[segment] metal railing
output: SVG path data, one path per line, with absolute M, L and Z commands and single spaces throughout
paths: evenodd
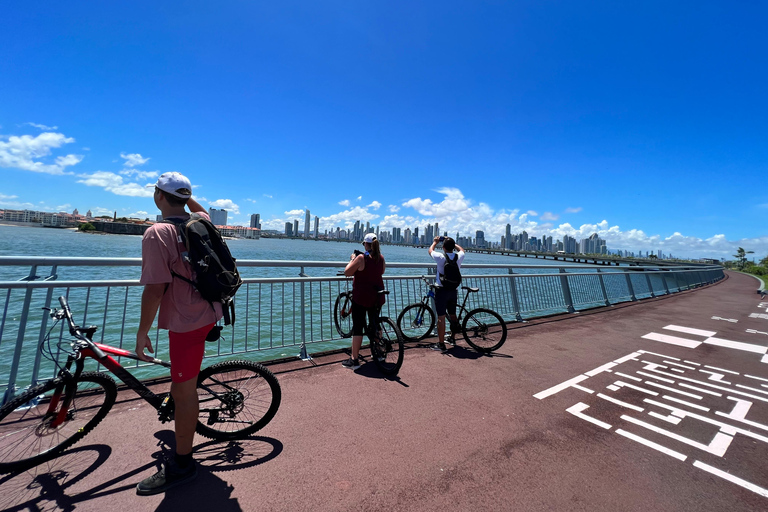
M 127 267 L 140 267 L 141 258 L 78 258 L 0 257 L 0 268 L 7 276 L 10 267 L 27 267 L 17 270 L 25 275 L 18 281 L 0 281 L 0 391 L 6 400 L 19 389 L 54 376 L 57 370 L 55 362 L 43 358 L 39 349 L 52 327 L 44 307 L 56 307 L 58 295 L 65 295 L 80 325 L 98 325 L 95 341 L 134 350 L 142 288 L 137 279 L 118 279 L 58 280 L 61 268 L 87 267 L 87 274 L 108 277 L 128 272 Z M 333 320 L 333 308 L 337 295 L 351 287 L 351 279 L 335 275 L 346 262 L 240 260 L 237 264 L 245 278 L 236 300 L 236 324 L 224 330 L 224 337 L 217 342 L 207 344 L 206 359 L 246 354 L 258 360 L 271 360 L 305 354 L 308 345 L 314 353 L 345 347 L 350 343 L 337 334 Z M 469 308 L 488 307 L 495 310 L 507 321 L 517 321 L 554 314 L 571 312 L 672 293 L 719 281 L 724 277 L 723 269 L 717 266 L 675 267 L 652 267 L 536 266 L 485 264 L 463 264 L 463 285 L 481 288 L 480 292 L 471 296 Z M 385 284 L 390 293 L 382 313 L 395 318 L 404 307 L 421 299 L 426 290 L 420 277 L 434 272 L 434 263 L 388 263 Z M 48 337 L 53 353 L 59 357 L 67 347 L 68 332 L 58 324 Z M 156 366 L 125 360 L 125 365 L 142 378 L 156 377 Z M 157 357 L 167 359 L 167 333 L 156 329 L 154 343 Z M 263 269 L 281 277 L 248 277 L 249 273 L 266 273 Z

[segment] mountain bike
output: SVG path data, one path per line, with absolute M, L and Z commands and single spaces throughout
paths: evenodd
M 468 311 L 466 305 L 470 294 L 478 292 L 480 288 L 462 287 L 465 292 L 464 300 L 461 305 L 457 305 L 457 318 L 458 332 L 450 332 L 451 341 L 455 344 L 455 338 L 460 332 L 468 344 L 479 352 L 486 353 L 497 350 L 506 342 L 507 331 L 506 324 L 500 315 L 494 311 L 487 308 L 478 308 Z M 397 325 L 406 341 L 420 341 L 432 335 L 436 321 L 435 312 L 429 304 L 439 286 L 428 281 L 425 276 L 420 277 L 428 287 L 428 291 L 420 302 L 406 306 L 398 316 Z
M 40 347 L 40 351 L 60 368 L 57 377 L 34 386 L 12 399 L 0 409 L 0 473 L 22 471 L 55 458 L 86 435 L 102 421 L 116 401 L 117 386 L 113 378 L 102 372 L 83 371 L 86 357 L 95 359 L 158 411 L 158 419 L 163 423 L 173 420 L 174 405 L 170 393 L 155 394 L 117 362 L 112 356 L 144 361 L 132 352 L 92 341 L 97 326 L 76 326 L 66 298 L 59 297 L 61 309 L 48 310 L 55 321 Z M 197 382 L 200 410 L 196 431 L 203 436 L 217 440 L 231 440 L 243 438 L 267 425 L 277 412 L 281 401 L 281 388 L 273 373 L 260 364 L 248 361 L 226 361 L 201 370 Z M 51 347 L 50 334 L 61 319 L 67 321 L 71 335 L 74 339 L 57 343 L 57 348 L 67 353 L 66 364 L 59 364 Z M 170 368 L 170 363 L 154 358 L 151 363 Z
M 376 329 L 367 324 L 365 332 L 369 340 L 373 361 L 383 374 L 396 375 L 403 364 L 404 352 L 403 337 L 394 321 L 377 313 Z M 352 336 L 352 290 L 339 293 L 334 308 L 334 321 L 337 330 L 344 339 Z M 390 291 L 382 290 L 378 294 L 388 295 Z

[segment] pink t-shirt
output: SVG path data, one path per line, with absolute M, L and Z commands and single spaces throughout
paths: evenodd
M 141 285 L 169 283 L 160 305 L 158 323 L 160 328 L 181 333 L 192 331 L 216 322 L 222 317 L 221 304 L 215 302 L 213 308 L 192 285 L 172 275 L 171 271 L 192 280 L 192 268 L 182 259 L 176 225 L 158 222 L 145 231 L 142 242 L 142 271 L 140 281 Z M 209 216 L 203 212 L 197 212 L 205 218 L 209 220 Z

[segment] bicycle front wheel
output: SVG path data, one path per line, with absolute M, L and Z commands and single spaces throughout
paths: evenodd
M 203 436 L 218 440 L 230 440 L 243 438 L 259 430 L 268 424 L 277 412 L 281 402 L 281 390 L 278 380 L 271 371 L 258 363 L 247 361 L 230 361 L 213 365 L 201 371 L 198 378 L 198 394 L 200 406 L 200 413 L 196 431 Z
M 337 331 L 342 338 L 349 338 L 352 334 L 352 296 L 350 291 L 345 293 L 342 293 L 337 297 L 334 308 L 334 320 Z
M 405 341 L 411 342 L 423 340 L 431 335 L 435 325 L 435 315 L 430 307 L 422 303 L 418 303 L 407 306 L 400 314 L 397 319 L 397 325 Z
M 106 415 L 116 400 L 117 390 L 114 380 L 106 374 L 94 372 L 83 372 L 78 379 L 67 382 L 58 377 L 33 387 L 13 399 L 0 409 L 0 473 L 23 471 L 54 458 L 88 434 Z M 65 395 L 71 392 L 73 396 L 64 414 L 60 416 L 61 408 L 67 402 Z
M 462 329 L 464 338 L 467 343 L 479 352 L 486 353 L 499 349 L 505 342 L 507 334 L 506 324 L 500 315 L 489 309 L 480 308 L 472 311 L 466 316 L 462 324 Z
M 402 336 L 394 322 L 390 319 L 386 317 L 380 317 L 377 322 L 379 330 L 375 333 L 368 332 L 372 357 L 374 362 L 381 372 L 387 375 L 396 375 L 401 367 L 403 362 L 404 354 L 404 348 Z

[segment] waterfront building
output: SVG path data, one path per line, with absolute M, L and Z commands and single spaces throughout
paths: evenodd
M 314 238 L 317 239 L 318 239 L 319 229 L 319 217 L 317 216 L 315 216 L 314 223 Z
M 305 212 L 304 227 L 303 238 L 307 239 L 309 237 L 310 227 L 310 213 L 309 209 L 306 209 Z
M 292 223 L 290 222 L 286 222 L 285 225 L 285 236 L 287 237 L 291 237 L 292 235 Z
M 260 214 L 252 214 L 250 218 L 250 227 L 252 228 L 256 228 L 261 229 L 260 218 Z
M 299 232 L 298 229 L 299 225 L 299 221 L 298 220 L 294 220 L 293 227 L 293 231 L 292 236 L 297 237 L 299 236 Z
M 227 226 L 227 220 L 228 212 L 224 209 L 209 208 L 209 215 L 212 223 L 216 226 Z
M 475 246 L 479 248 L 484 248 L 487 246 L 486 245 L 484 237 L 484 231 L 480 230 L 476 230 L 476 241 Z

